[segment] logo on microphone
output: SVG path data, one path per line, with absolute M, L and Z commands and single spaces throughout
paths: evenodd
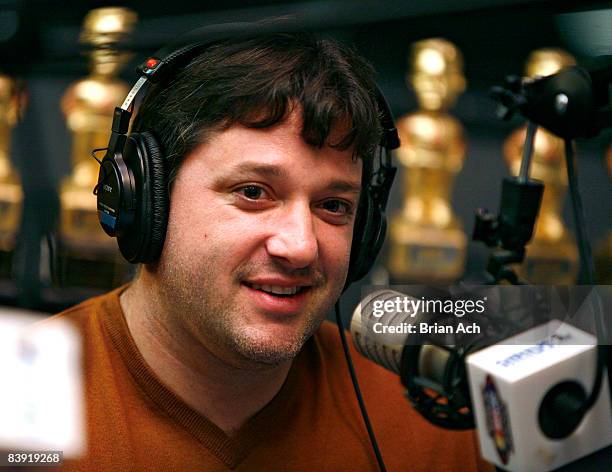
M 499 395 L 495 384 L 491 376 L 487 374 L 485 383 L 482 390 L 488 433 L 494 443 L 499 456 L 505 466 L 508 462 L 510 453 L 514 451 L 512 435 L 506 404 L 502 400 Z

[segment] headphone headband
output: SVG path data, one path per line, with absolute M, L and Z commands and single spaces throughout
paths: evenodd
M 213 45 L 228 39 L 236 39 L 254 37 L 264 34 L 299 31 L 297 23 L 286 20 L 276 21 L 253 23 L 239 22 L 204 26 L 187 33 L 172 43 L 160 49 L 136 68 L 140 77 L 126 97 L 120 109 L 128 111 L 145 85 L 162 83 L 175 74 L 177 70 L 185 66 L 194 58 Z M 398 148 L 400 143 L 393 116 L 388 104 L 377 84 L 375 93 L 380 115 L 380 123 L 383 129 L 380 146 L 392 150 Z M 120 112 L 116 109 L 114 115 L 121 114 L 120 122 L 127 121 L 128 127 L 131 116 Z M 127 128 L 121 127 L 122 134 L 127 133 Z M 116 125 L 113 121 L 113 132 Z

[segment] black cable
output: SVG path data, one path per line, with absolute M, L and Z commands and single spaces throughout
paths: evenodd
M 580 257 L 581 277 L 588 285 L 595 285 L 595 273 L 583 210 L 581 198 L 578 187 L 574 148 L 571 139 L 565 139 L 565 152 L 569 191 L 571 198 L 574 223 Z M 603 316 L 599 297 L 595 291 L 593 304 L 597 343 L 597 356 L 596 375 L 590 395 L 585 401 L 581 409 L 584 415 L 595 403 L 599 395 L 604 372 L 607 355 L 607 349 L 604 343 L 606 336 L 606 330 L 603 320 Z M 608 374 L 608 381 L 612 392 L 612 377 Z
M 580 257 L 580 264 L 582 273 L 581 278 L 589 285 L 595 285 L 595 271 L 591 253 L 591 248 L 586 229 L 585 220 L 581 198 L 578 188 L 574 149 L 573 147 L 572 140 L 566 139 L 565 144 L 566 164 L 569 188 L 571 198 L 573 215 L 578 246 Z
M 100 166 L 102 166 L 102 162 L 101 160 L 97 158 L 95 154 L 100 151 L 107 151 L 109 147 L 104 147 L 106 148 L 96 148 L 91 151 L 90 156 L 97 161 Z M 93 194 L 97 196 L 99 189 L 103 183 L 106 179 L 106 175 L 103 175 L 103 179 L 99 179 L 99 181 L 95 186 L 93 190 Z M 104 167 L 101 167 L 101 170 L 104 171 Z
M 341 318 L 339 302 L 338 300 L 335 305 L 335 312 L 336 320 L 340 335 L 345 356 L 356 396 L 361 412 L 376 458 L 379 468 L 381 472 L 386 472 L 386 468 L 373 431 L 362 396 L 350 354 L 344 330 L 344 326 Z
M 90 156 L 94 158 L 101 166 L 102 162 L 99 158 L 97 158 L 95 154 L 98 152 L 103 151 L 107 151 L 108 149 L 108 147 L 103 147 L 105 148 L 96 148 L 91 151 Z

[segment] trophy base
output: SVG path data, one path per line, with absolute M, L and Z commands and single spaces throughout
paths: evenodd
M 522 278 L 526 279 L 529 283 L 557 285 L 570 285 L 575 284 L 578 271 L 578 259 L 577 248 L 573 242 L 552 243 L 536 241 L 527 246 L 526 258 L 523 264 L 516 269 L 518 275 Z
M 134 266 L 126 262 L 121 256 L 115 242 L 109 239 L 108 244 L 103 245 L 79 242 L 63 237 L 58 241 L 58 283 L 64 288 L 76 288 L 110 290 L 130 281 L 134 272 Z
M 74 188 L 67 185 L 61 191 L 60 199 L 61 203 L 60 226 L 60 232 L 63 239 L 67 241 L 69 246 L 83 246 L 85 241 L 89 243 L 89 248 L 94 246 L 107 247 L 105 246 L 114 247 L 115 243 L 105 234 L 100 225 L 98 215 L 96 197 L 92 194 L 90 189 Z
M 16 299 L 17 295 L 16 286 L 15 260 L 16 248 L 16 232 L 8 232 L 0 231 L 0 299 L 3 304 L 7 304 L 8 301 Z
M 458 229 L 408 228 L 404 227 L 399 232 L 397 226 L 391 228 L 391 244 L 388 262 L 391 283 L 451 283 L 463 275 L 466 254 L 467 240 L 466 236 L 462 230 Z
M 17 234 L 19 227 L 22 210 L 22 206 L 23 196 L 21 187 L 15 182 L 0 182 L 0 280 L 8 281 L 14 278 L 13 264 L 17 240 Z
M 60 231 L 58 243 L 58 281 L 60 286 L 64 288 L 111 290 L 129 281 L 134 270 L 132 265 L 128 264 L 122 257 L 117 247 L 116 241 L 108 237 L 103 231 L 98 220 L 96 198 L 92 193 L 90 188 L 84 188 L 73 185 L 69 182 L 64 184 L 60 194 L 61 205 L 60 226 Z
M 4 279 L 7 280 L 12 278 L 13 259 L 14 255 L 14 251 L 8 251 L 0 250 L 0 279 Z
M 0 250 L 5 251 L 11 251 L 14 247 L 15 235 L 19 227 L 22 210 L 23 195 L 20 185 L 14 182 L 0 182 Z

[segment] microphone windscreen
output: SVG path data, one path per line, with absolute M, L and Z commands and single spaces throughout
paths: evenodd
M 395 327 L 404 327 L 409 324 L 416 323 L 417 317 L 413 316 L 410 311 L 401 310 L 398 301 L 411 297 L 393 290 L 383 289 L 374 292 L 365 297 L 354 310 L 351 321 L 350 330 L 354 345 L 361 354 L 380 365 L 399 375 L 402 351 L 408 337 L 409 332 L 401 332 L 397 329 L 388 329 Z M 397 309 L 387 309 L 395 305 Z

